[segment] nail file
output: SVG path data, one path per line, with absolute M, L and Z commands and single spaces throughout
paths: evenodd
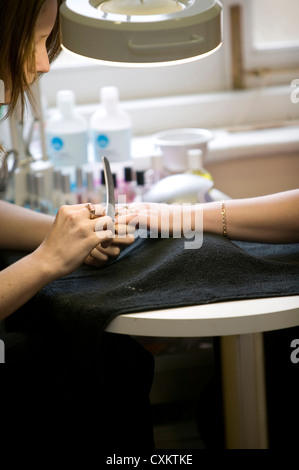
M 102 157 L 105 178 L 106 192 L 106 214 L 114 220 L 115 216 L 115 203 L 114 184 L 109 161 L 106 157 Z

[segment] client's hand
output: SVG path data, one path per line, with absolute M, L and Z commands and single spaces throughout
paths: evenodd
M 113 259 L 117 258 L 123 249 L 127 246 L 132 244 L 135 240 L 133 233 L 134 229 L 125 223 L 121 224 L 116 223 L 114 227 L 114 234 L 113 238 L 107 241 L 106 240 L 98 244 L 91 252 L 85 260 L 85 264 L 96 267 L 100 268 L 106 265 L 111 258 Z
M 183 213 L 182 206 L 178 205 L 173 205 L 158 203 L 133 203 L 118 209 L 118 222 L 124 224 L 128 224 L 128 227 L 144 230 L 150 230 L 152 234 L 157 233 L 167 232 L 170 236 L 174 234 L 178 235 L 182 233 Z M 184 217 L 187 217 L 188 209 L 184 208 Z

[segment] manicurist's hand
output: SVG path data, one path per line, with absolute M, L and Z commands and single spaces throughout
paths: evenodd
M 71 206 L 63 206 L 59 209 L 51 229 L 45 239 L 35 252 L 40 256 L 41 262 L 47 265 L 54 278 L 60 277 L 70 273 L 80 266 L 84 261 L 90 258 L 95 259 L 95 250 L 99 253 L 106 250 L 111 255 L 115 253 L 115 249 L 110 247 L 113 240 L 113 233 L 114 231 L 112 219 L 106 215 L 102 205 L 95 205 L 96 211 L 95 218 L 91 219 L 89 209 L 84 205 L 75 205 Z
M 91 211 L 83 205 L 61 206 L 54 220 L 50 218 L 41 218 L 30 211 L 17 210 L 11 205 L 3 205 L 3 215 L 10 229 L 5 232 L 6 236 L 1 239 L 2 249 L 11 249 L 15 246 L 27 249 L 39 243 L 37 248 L 0 272 L 1 299 L 0 304 L 0 322 L 23 305 L 45 286 L 52 281 L 70 273 L 80 266 L 93 250 L 100 245 L 108 248 L 113 239 L 114 229 L 112 219 L 106 216 L 101 205 L 96 205 L 95 218 L 91 219 Z M 28 243 L 30 227 L 34 240 L 32 244 Z M 19 213 L 19 217 L 14 217 L 15 213 Z

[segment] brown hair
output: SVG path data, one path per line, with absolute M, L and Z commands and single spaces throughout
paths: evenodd
M 4 87 L 7 83 L 11 92 L 11 100 L 6 114 L 6 118 L 11 115 L 15 108 L 20 97 L 22 114 L 23 113 L 25 104 L 25 91 L 34 106 L 30 92 L 30 88 L 26 78 L 26 70 L 35 70 L 35 56 L 34 49 L 35 27 L 38 16 L 46 0 L 0 0 L 0 78 L 4 83 Z M 59 16 L 58 14 L 55 24 L 46 44 L 50 63 L 59 55 L 61 48 Z M 5 151 L 0 142 L 0 169 L 5 155 Z M 57 0 L 58 7 L 62 4 L 64 0 Z
M 35 70 L 34 43 L 35 25 L 39 14 L 46 0 L 0 0 L 0 34 L 1 38 L 0 47 L 0 78 L 8 85 L 11 90 L 11 102 L 8 106 L 8 111 L 7 116 L 11 114 L 16 106 L 19 97 L 20 96 L 22 109 L 24 109 L 25 97 L 25 89 L 30 98 L 30 92 L 29 85 L 26 78 L 26 69 Z M 58 56 L 61 47 L 60 34 L 59 15 L 58 15 L 53 29 L 46 43 L 50 64 Z M 58 8 L 63 2 L 63 0 L 57 0 Z

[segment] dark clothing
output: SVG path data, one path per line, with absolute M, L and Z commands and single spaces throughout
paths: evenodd
M 53 448 L 66 442 L 72 443 L 72 447 L 77 445 L 90 447 L 94 446 L 101 453 L 111 450 L 129 449 L 152 450 L 154 447 L 149 394 L 153 378 L 153 358 L 141 345 L 128 336 L 104 333 L 101 341 L 99 361 L 97 367 L 91 367 L 81 361 L 78 355 L 74 354 L 64 338 L 57 336 L 46 337 L 45 333 L 10 332 L 0 335 L 5 344 L 5 363 L 0 367 L 1 443 L 5 443 L 6 439 L 24 443 L 28 438 L 28 443 L 40 444 L 53 443 Z
M 266 393 L 268 409 L 269 445 L 271 449 L 283 449 L 296 450 L 299 442 L 299 405 L 298 401 L 299 393 L 299 363 L 292 360 L 291 356 L 293 349 L 290 345 L 294 339 L 299 339 L 299 327 L 295 327 L 282 330 L 268 332 L 264 334 L 265 363 L 266 383 Z

